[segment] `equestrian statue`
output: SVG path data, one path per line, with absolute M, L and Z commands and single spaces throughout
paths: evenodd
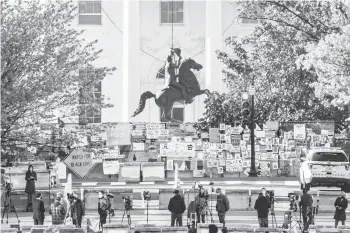
M 158 93 L 156 95 L 149 91 L 147 91 L 141 94 L 139 105 L 132 117 L 134 117 L 142 112 L 145 108 L 146 100 L 151 98 L 155 98 L 155 102 L 163 111 L 161 118 L 161 122 L 179 122 L 172 118 L 171 115 L 174 103 L 180 101 L 185 101 L 185 104 L 191 104 L 196 96 L 204 94 L 210 94 L 210 91 L 207 89 L 201 91 L 199 83 L 195 75 L 191 70 L 192 69 L 199 70 L 203 68 L 201 64 L 196 63 L 192 58 L 185 59 L 182 63 L 181 50 L 178 48 L 171 48 L 170 54 L 167 56 L 166 63 L 166 69 L 169 75 L 168 81 L 165 84 L 165 88 Z M 176 72 L 179 67 L 178 75 Z

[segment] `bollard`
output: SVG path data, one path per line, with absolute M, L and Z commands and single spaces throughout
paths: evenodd
M 251 189 L 249 189 L 249 194 L 248 203 L 249 205 L 248 209 L 251 210 Z

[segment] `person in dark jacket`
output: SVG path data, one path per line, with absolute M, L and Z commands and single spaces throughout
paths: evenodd
M 81 228 L 82 217 L 85 215 L 85 209 L 82 202 L 81 201 L 76 193 L 74 193 L 74 199 L 71 206 L 71 213 L 73 221 L 73 222 L 77 228 Z
M 207 205 L 208 193 L 202 187 L 199 189 L 199 193 L 196 197 L 195 199 L 197 218 L 197 223 L 205 223 L 205 217 L 207 209 Z
M 334 217 L 335 221 L 335 228 L 337 228 L 339 221 L 341 221 L 343 226 L 344 225 L 345 225 L 346 216 L 346 212 L 344 211 L 347 209 L 348 205 L 348 201 L 345 196 L 345 192 L 342 191 L 340 195 L 341 196 L 337 198 L 334 204 L 334 205 L 336 209 Z
M 177 221 L 180 227 L 181 225 L 182 227 L 182 215 L 185 211 L 186 210 L 186 206 L 184 200 L 179 193 L 179 190 L 175 190 L 174 192 L 175 196 L 171 198 L 168 205 L 168 209 L 171 213 L 171 224 L 172 228 L 175 224 L 175 221 Z
M 261 227 L 268 227 L 268 216 L 269 210 L 271 207 L 271 206 L 270 202 L 266 196 L 266 190 L 267 189 L 263 188 L 261 189 L 261 193 L 255 203 L 254 209 L 256 209 L 258 214 L 258 219 L 260 228 Z
M 28 207 L 31 206 L 32 206 L 32 197 L 35 192 L 35 181 L 37 180 L 37 176 L 35 171 L 33 170 L 33 166 L 31 165 L 29 165 L 25 176 L 25 180 L 27 181 L 25 189 L 25 191 L 27 194 L 28 195 L 27 210 L 28 212 Z
M 299 206 L 301 207 L 303 219 L 304 228 L 304 232 L 308 232 L 309 225 L 311 224 L 312 220 L 313 199 L 312 195 L 311 195 L 307 192 L 310 190 L 306 189 L 303 189 L 303 194 L 300 198 Z
M 44 203 L 42 199 L 42 197 L 41 193 L 37 193 L 36 195 L 36 199 L 33 204 L 33 213 L 34 225 L 43 225 L 44 223 L 45 216 L 44 211 L 45 213 Z
M 103 224 L 107 223 L 106 222 L 107 216 L 107 211 L 110 207 L 110 204 L 105 197 L 105 193 L 102 191 L 100 191 L 99 194 L 98 199 L 99 197 L 98 204 L 98 211 L 100 218 L 100 227 L 103 228 Z
M 217 188 L 216 192 L 218 193 L 217 199 L 216 210 L 218 213 L 219 221 L 221 224 L 222 222 L 225 228 L 225 216 L 226 212 L 230 209 L 229 200 L 227 198 L 222 192 L 220 188 Z

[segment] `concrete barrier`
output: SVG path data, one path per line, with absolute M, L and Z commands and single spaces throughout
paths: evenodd
M 149 181 L 151 182 L 156 181 L 164 181 L 165 176 L 164 163 L 162 162 L 144 162 L 140 165 L 142 166 L 142 171 L 143 181 Z
M 14 228 L 6 228 L 2 226 L 1 229 L 1 233 L 17 233 L 18 231 L 18 229 Z
M 127 162 L 122 164 L 124 165 L 120 167 L 120 173 L 118 181 L 133 182 L 140 182 L 140 178 L 141 164 L 140 162 Z
M 230 210 L 249 210 L 249 191 L 247 190 L 242 190 L 236 189 L 234 190 L 226 190 L 226 195 L 230 203 Z
M 209 233 L 209 225 L 212 225 L 209 223 L 198 223 L 197 226 L 197 233 Z M 219 228 L 217 229 L 221 229 L 223 228 L 223 224 L 217 223 L 214 224 Z
M 35 228 L 36 229 L 43 229 L 47 232 L 45 233 L 57 232 L 57 229 L 64 228 L 73 228 L 76 226 L 72 225 L 39 225 L 22 225 L 21 228 L 22 233 L 27 233 L 31 232 L 31 230 Z
M 104 224 L 103 227 L 103 232 L 106 233 L 129 233 L 130 231 L 129 232 L 129 227 L 128 225 L 116 224 Z
M 227 232 L 230 233 L 251 233 L 255 232 L 255 229 L 253 227 L 247 226 L 242 226 L 238 227 L 231 227 L 227 228 Z
M 255 231 L 257 233 L 266 233 L 264 232 L 274 233 L 279 232 L 277 233 L 282 233 L 284 230 L 276 228 L 256 228 Z
M 139 225 L 135 226 L 135 228 L 134 232 L 139 231 L 141 233 L 147 233 L 151 232 L 156 233 L 161 233 L 161 231 L 162 231 L 160 227 L 156 227 L 151 225 L 146 224 L 144 225 Z
M 180 227 L 162 227 L 162 233 L 188 233 L 188 228 L 184 226 Z
M 119 197 L 124 196 L 130 196 L 134 193 L 132 189 L 111 189 L 108 191 L 116 197 L 113 200 L 112 208 L 120 210 L 124 210 L 124 204 L 122 198 Z M 99 190 L 84 190 L 85 209 L 88 210 L 92 210 L 97 211 L 98 205 L 98 194 Z
M 85 233 L 85 229 L 79 228 L 60 228 L 58 232 L 61 233 Z

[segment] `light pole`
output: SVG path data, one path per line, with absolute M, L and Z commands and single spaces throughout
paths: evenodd
M 254 81 L 254 75 L 252 78 L 252 86 L 248 89 L 250 89 L 249 92 L 251 96 L 251 105 L 250 124 L 250 130 L 251 148 L 251 166 L 249 174 L 249 177 L 257 177 L 258 172 L 257 174 L 255 163 L 255 136 L 254 131 L 255 127 L 254 116 L 254 96 L 255 92 Z

